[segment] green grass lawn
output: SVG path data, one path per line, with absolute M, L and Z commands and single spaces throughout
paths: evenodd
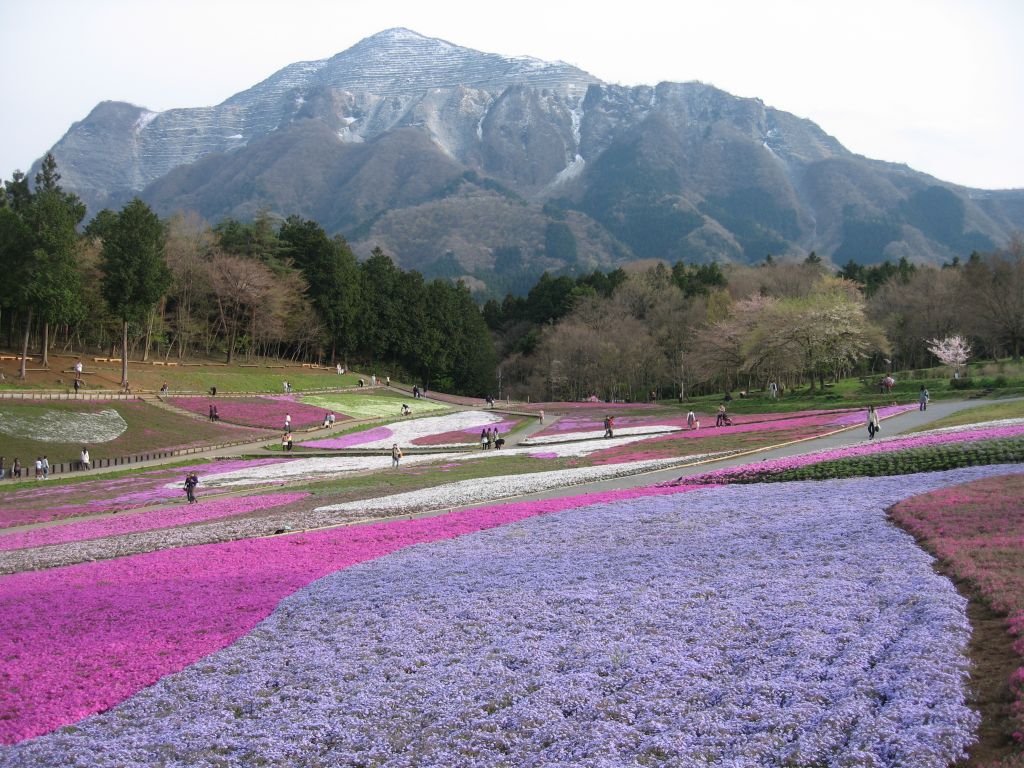
M 435 415 L 451 411 L 450 407 L 442 403 L 421 399 L 413 399 L 407 395 L 383 391 L 365 392 L 344 392 L 305 396 L 300 399 L 302 403 L 336 411 L 357 419 L 399 417 L 402 403 L 408 404 L 412 410 L 414 417 L 426 414 Z
M 0 402 L 0 410 L 5 416 L 30 420 L 53 416 L 116 411 L 128 426 L 119 437 L 107 442 L 88 444 L 92 459 L 120 457 L 185 447 L 214 444 L 254 438 L 267 431 L 212 423 L 179 415 L 139 401 L 49 401 L 41 402 L 7 400 Z M 77 460 L 82 446 L 79 440 L 45 441 L 22 434 L 0 433 L 0 455 L 7 457 L 6 466 L 10 467 L 14 457 L 19 457 L 23 465 L 39 456 L 46 455 L 51 464 Z

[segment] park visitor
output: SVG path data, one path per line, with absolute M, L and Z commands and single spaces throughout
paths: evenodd
M 873 439 L 876 434 L 880 430 L 878 414 L 873 405 L 870 405 L 868 411 L 867 422 L 869 437 L 869 439 Z

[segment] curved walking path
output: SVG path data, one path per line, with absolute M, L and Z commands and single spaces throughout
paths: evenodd
M 533 500 L 557 498 L 653 485 L 714 470 L 800 454 L 828 450 L 867 442 L 866 421 L 866 408 L 864 423 L 842 429 L 823 436 L 803 439 L 773 447 L 760 448 L 719 459 L 713 459 L 689 465 L 611 479 L 517 497 L 522 500 Z M 902 434 L 966 409 L 998 401 L 981 399 L 969 401 L 933 401 L 924 412 L 913 410 L 886 418 L 881 423 L 881 432 L 886 437 Z M 729 429 L 711 427 L 708 432 Z

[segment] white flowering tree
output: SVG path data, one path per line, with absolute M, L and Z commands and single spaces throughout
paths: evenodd
M 955 335 L 940 339 L 934 339 L 928 340 L 928 350 L 944 364 L 953 367 L 958 378 L 961 369 L 966 363 L 971 353 L 971 347 L 965 338 L 959 335 Z

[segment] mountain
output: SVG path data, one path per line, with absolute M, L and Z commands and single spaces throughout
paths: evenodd
M 53 147 L 66 187 L 78 193 L 93 212 L 140 195 L 164 215 L 189 208 L 210 219 L 251 217 L 261 210 L 309 217 L 349 239 L 359 254 L 380 246 L 401 264 L 431 275 L 463 277 L 476 289 L 497 293 L 529 286 L 542 270 L 584 271 L 642 258 L 755 262 L 771 255 L 804 255 L 812 250 L 838 263 L 879 261 L 885 258 L 939 262 L 1002 244 L 1014 229 L 1024 229 L 1024 190 L 990 191 L 962 188 L 908 168 L 855 155 L 812 122 L 698 82 L 626 87 L 611 85 L 571 65 L 482 53 L 400 28 L 373 35 L 330 59 L 293 64 L 217 106 L 156 113 L 124 103 L 102 102 Z

